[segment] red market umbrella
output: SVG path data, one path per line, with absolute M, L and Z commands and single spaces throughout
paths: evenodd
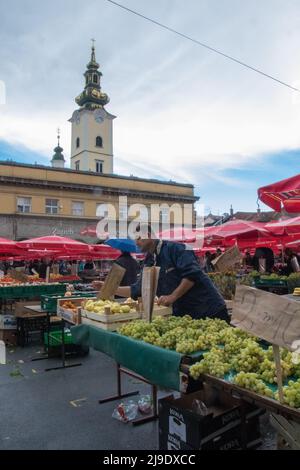
M 91 245 L 90 250 L 91 255 L 96 259 L 103 260 L 114 260 L 118 258 L 121 254 L 121 251 L 118 250 L 111 247 L 107 245 L 100 244 L 98 245 Z
M 66 237 L 52 236 L 45 236 L 22 241 L 17 243 L 18 247 L 27 249 L 46 250 L 65 250 L 73 252 L 83 252 L 89 253 L 90 250 L 89 245 Z
M 19 249 L 18 248 L 16 242 L 13 241 L 5 238 L 1 238 L 0 236 L 0 252 L 7 252 L 15 250 Z
M 277 182 L 267 186 L 262 187 L 258 189 L 258 196 L 261 201 L 279 213 L 283 209 L 289 213 L 296 213 L 300 212 L 300 175 L 296 175 L 296 176 Z
M 109 238 L 109 234 L 105 232 L 101 234 L 97 233 L 97 226 L 86 226 L 80 233 L 80 235 L 92 237 L 90 238 L 97 238 L 100 240 L 105 240 Z
M 279 236 L 287 235 L 300 234 L 300 217 L 294 217 L 296 218 L 291 218 L 277 222 L 271 223 L 266 224 L 265 227 L 269 232 L 275 235 L 281 235 Z
M 167 229 L 158 233 L 158 238 L 165 240 L 181 242 L 186 243 L 194 243 L 198 237 L 203 238 L 204 233 L 204 229 L 199 228 L 195 229 L 182 227 L 175 227 L 177 228 L 173 228 Z
M 217 242 L 223 239 L 252 238 L 256 238 L 270 236 L 270 233 L 265 229 L 265 225 L 263 223 L 241 220 L 237 219 L 233 219 L 221 225 L 205 228 L 204 235 L 205 240 L 205 244 L 209 244 L 213 241 Z

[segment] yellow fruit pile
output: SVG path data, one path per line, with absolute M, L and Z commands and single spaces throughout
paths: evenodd
M 120 304 L 117 302 L 105 300 L 100 300 L 94 301 L 90 299 L 84 304 L 84 309 L 90 312 L 96 313 L 99 314 L 104 314 L 106 313 L 106 309 L 109 309 L 111 314 L 126 314 L 131 313 L 136 311 L 131 309 L 129 305 L 124 305 Z

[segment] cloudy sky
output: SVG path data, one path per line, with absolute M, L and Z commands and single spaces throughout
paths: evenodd
M 60 126 L 66 158 L 70 155 L 70 125 L 67 121 L 76 107 L 74 99 L 83 89 L 83 73 L 89 59 L 91 38 L 95 37 L 97 58 L 103 72 L 102 87 L 112 100 L 106 109 L 119 117 L 115 120 L 114 137 L 115 173 L 170 179 L 192 183 L 207 211 L 221 213 L 229 210 L 230 204 L 237 210 L 256 210 L 256 191 L 258 187 L 298 173 L 300 154 L 300 95 L 230 61 L 126 12 L 103 0 L 9 0 L 0 0 L 0 79 L 6 84 L 6 105 L 0 104 L 0 160 L 11 158 L 19 161 L 49 163 L 56 140 L 56 128 Z M 300 2 L 296 0 L 253 0 L 249 2 L 233 0 L 119 0 L 125 5 L 153 18 L 300 88 Z

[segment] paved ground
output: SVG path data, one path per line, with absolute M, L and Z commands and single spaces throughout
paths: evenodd
M 31 346 L 24 349 L 8 349 L 8 364 L 0 367 L 0 449 L 79 449 L 114 450 L 137 449 L 153 450 L 158 448 L 157 437 L 157 422 L 135 427 L 121 423 L 111 417 L 115 404 L 111 403 L 99 405 L 97 400 L 111 394 L 115 384 L 115 371 L 112 361 L 104 355 L 91 350 L 90 355 L 80 359 L 82 366 L 63 370 L 44 372 L 45 367 L 59 365 L 59 360 L 32 362 L 31 357 L 39 355 L 42 351 L 39 346 Z M 265 417 L 263 425 L 263 431 L 266 437 L 263 449 L 274 449 L 274 434 Z M 149 387 L 134 379 L 125 378 L 126 391 L 139 389 L 143 393 L 150 393 Z M 78 362 L 78 359 L 72 359 L 70 363 Z

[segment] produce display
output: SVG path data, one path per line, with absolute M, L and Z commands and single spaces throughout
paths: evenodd
M 236 274 L 233 272 L 221 273 L 215 272 L 217 273 L 210 273 L 208 274 L 210 278 L 218 289 L 223 297 L 227 300 L 231 300 L 234 298 L 236 287 Z
M 283 398 L 284 403 L 292 407 L 296 408 L 300 408 L 300 381 L 299 379 L 296 381 L 289 381 L 287 385 L 283 387 Z M 278 392 L 275 393 L 275 397 L 278 401 L 279 399 Z
M 239 386 L 255 392 L 261 395 L 262 395 L 266 396 L 270 398 L 274 398 L 274 394 L 270 388 L 266 385 L 262 379 L 260 379 L 259 375 L 255 373 L 240 372 L 240 373 L 236 375 L 234 379 L 234 383 Z
M 45 279 L 40 278 L 39 275 L 30 275 L 26 276 L 26 282 L 16 279 L 8 275 L 4 275 L 0 280 L 0 287 L 10 287 L 31 285 L 35 285 L 46 284 Z M 50 274 L 49 280 L 51 284 L 61 282 L 72 282 L 78 280 L 78 276 L 64 276 L 57 274 Z
M 154 318 L 151 324 L 141 320 L 133 321 L 123 326 L 118 330 L 120 334 L 144 341 L 157 346 L 176 351 L 183 354 L 191 354 L 202 350 L 202 359 L 189 367 L 190 375 L 195 379 L 199 379 L 202 374 L 208 374 L 231 381 L 239 386 L 268 397 L 278 399 L 278 393 L 274 392 L 277 382 L 275 365 L 272 347 L 266 348 L 260 344 L 259 339 L 237 328 L 232 327 L 222 320 L 216 319 L 205 319 L 193 320 L 189 315 L 182 317 L 172 317 L 165 319 L 161 317 Z M 282 375 L 285 382 L 284 391 L 284 402 L 290 406 L 300 408 L 300 361 L 295 359 L 294 354 L 282 348 L 280 348 Z
M 81 280 L 80 279 L 80 277 L 76 275 L 65 275 L 50 273 L 50 281 L 70 282 Z
M 148 323 L 142 320 L 135 321 L 121 327 L 119 331 L 123 335 L 128 336 L 168 349 L 172 349 L 183 354 L 190 354 L 197 351 L 210 348 L 219 342 L 220 333 L 225 329 L 231 328 L 225 321 L 217 319 L 205 319 L 194 320 L 188 315 L 181 317 L 176 317 L 172 316 L 166 319 L 158 316 L 153 319 L 152 323 Z
M 208 274 L 210 278 L 216 286 L 222 295 L 226 300 L 232 300 L 234 297 L 237 284 L 260 287 L 258 286 L 265 284 L 278 284 L 287 286 L 290 293 L 293 293 L 296 288 L 300 288 L 300 273 L 293 273 L 288 276 L 280 275 L 275 273 L 262 275 L 257 271 L 254 270 L 247 274 L 238 277 L 234 272 L 229 271 L 225 273 L 210 273 Z
M 86 311 L 91 312 L 102 315 L 107 313 L 110 314 L 127 314 L 132 312 L 136 312 L 136 309 L 132 309 L 130 304 L 121 304 L 117 302 L 105 300 L 92 300 L 90 299 L 85 302 L 83 307 Z
M 78 283 L 74 284 L 74 288 L 76 291 L 85 292 L 94 292 L 95 290 L 95 288 L 90 284 L 85 284 L 79 283 L 77 284 Z
M 73 311 L 75 314 L 77 311 L 77 306 L 70 300 L 68 301 L 66 301 L 61 304 L 61 307 L 64 309 Z

